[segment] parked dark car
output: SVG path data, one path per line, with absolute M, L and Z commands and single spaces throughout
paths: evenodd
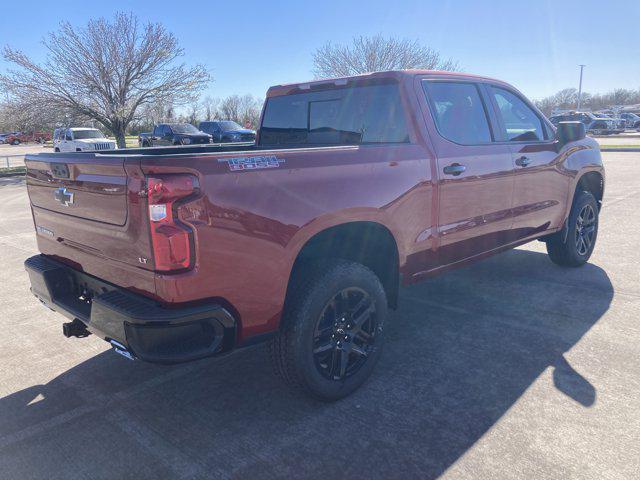
M 18 132 L 8 132 L 6 133 L 0 133 L 0 144 L 5 143 L 7 137 L 20 133 Z
M 596 112 L 593 114 L 600 118 L 608 118 L 614 121 L 615 125 L 615 131 L 612 133 L 623 133 L 626 129 L 627 125 L 626 120 L 617 115 L 613 113 L 603 112 Z
M 207 144 L 211 143 L 211 135 L 199 130 L 191 124 L 183 123 L 178 124 L 158 124 L 154 129 L 152 133 L 141 133 L 138 139 L 140 147 L 163 146 L 190 145 L 197 144 Z
M 225 120 L 223 121 L 209 121 L 201 122 L 199 125 L 200 130 L 211 135 L 213 143 L 247 142 L 255 142 L 256 136 L 256 131 L 254 130 L 243 128 L 237 122 Z
M 630 112 L 624 112 L 620 114 L 620 117 L 624 119 L 626 123 L 627 128 L 640 128 L 640 116 L 634 113 Z
M 607 117 L 600 117 L 591 112 L 571 112 L 562 114 L 554 115 L 548 119 L 557 127 L 560 122 L 573 121 L 578 121 L 584 124 L 586 129 L 587 133 L 595 135 L 606 135 L 620 133 L 619 129 L 617 127 L 615 120 Z

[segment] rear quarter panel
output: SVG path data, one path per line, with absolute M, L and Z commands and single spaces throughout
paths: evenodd
M 210 298 L 222 299 L 235 313 L 241 325 L 239 340 L 274 330 L 279 323 L 291 269 L 298 253 L 312 236 L 329 227 L 354 221 L 379 222 L 392 233 L 398 246 L 401 268 L 406 267 L 407 256 L 433 246 L 430 234 L 433 189 L 429 154 L 417 144 L 359 146 L 280 150 L 197 157 L 154 159 L 141 167 L 146 174 L 176 172 L 190 172 L 199 177 L 202 195 L 188 206 L 180 219 L 194 228 L 197 255 L 194 270 L 178 275 L 160 275 L 156 277 L 156 295 L 168 302 L 186 302 Z M 258 170 L 230 171 L 230 159 L 257 155 L 276 156 L 279 167 Z

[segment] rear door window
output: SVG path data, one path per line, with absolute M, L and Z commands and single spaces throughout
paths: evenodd
M 445 138 L 453 142 L 464 145 L 472 145 L 489 143 L 493 140 L 485 106 L 481 98 L 477 85 L 473 83 L 459 82 L 424 81 L 423 88 L 427 96 L 435 123 L 440 134 Z
M 507 141 L 543 141 L 546 137 L 542 121 L 538 115 L 520 97 L 509 91 L 498 87 L 489 86 L 498 107 L 498 113 L 501 117 L 504 128 Z
M 409 142 L 409 137 L 399 92 L 398 84 L 390 84 L 343 88 L 268 98 L 260 135 L 260 145 L 291 144 L 334 145 L 347 145 Z

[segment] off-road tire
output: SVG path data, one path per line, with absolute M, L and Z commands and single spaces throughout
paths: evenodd
M 598 204 L 595 198 L 590 192 L 584 191 L 576 192 L 566 226 L 567 230 L 563 230 L 551 236 L 546 243 L 548 253 L 551 260 L 558 265 L 566 267 L 578 267 L 586 263 L 589 259 L 595 246 L 597 237 L 598 229 L 599 213 Z M 581 228 L 580 221 L 581 216 L 586 211 L 593 211 L 593 223 L 588 226 L 589 229 L 593 228 L 593 234 L 586 249 L 585 244 L 580 244 L 579 237 L 582 234 L 584 238 L 585 227 Z
M 325 401 L 334 401 L 347 396 L 363 384 L 371 374 L 380 356 L 383 342 L 384 324 L 388 311 L 386 294 L 378 277 L 368 268 L 360 264 L 342 260 L 325 260 L 321 264 L 315 263 L 303 267 L 293 280 L 294 284 L 287 297 L 281 330 L 268 346 L 269 353 L 275 372 L 288 386 Z M 330 302 L 345 289 L 366 292 L 374 312 L 371 317 L 371 325 L 375 325 L 375 340 L 371 350 L 360 367 L 349 376 L 339 379 L 328 379 L 317 364 L 317 353 L 314 353 L 314 344 L 320 319 Z

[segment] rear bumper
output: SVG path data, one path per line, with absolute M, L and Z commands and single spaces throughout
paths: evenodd
M 109 342 L 113 340 L 126 348 L 131 355 L 142 360 L 157 363 L 177 363 L 194 360 L 230 350 L 235 344 L 236 322 L 229 312 L 219 305 L 211 304 L 191 307 L 167 308 L 150 299 L 81 272 L 43 255 L 37 255 L 25 260 L 25 267 L 30 277 L 32 293 L 49 308 L 71 319 L 78 319 L 86 325 L 88 330 Z

